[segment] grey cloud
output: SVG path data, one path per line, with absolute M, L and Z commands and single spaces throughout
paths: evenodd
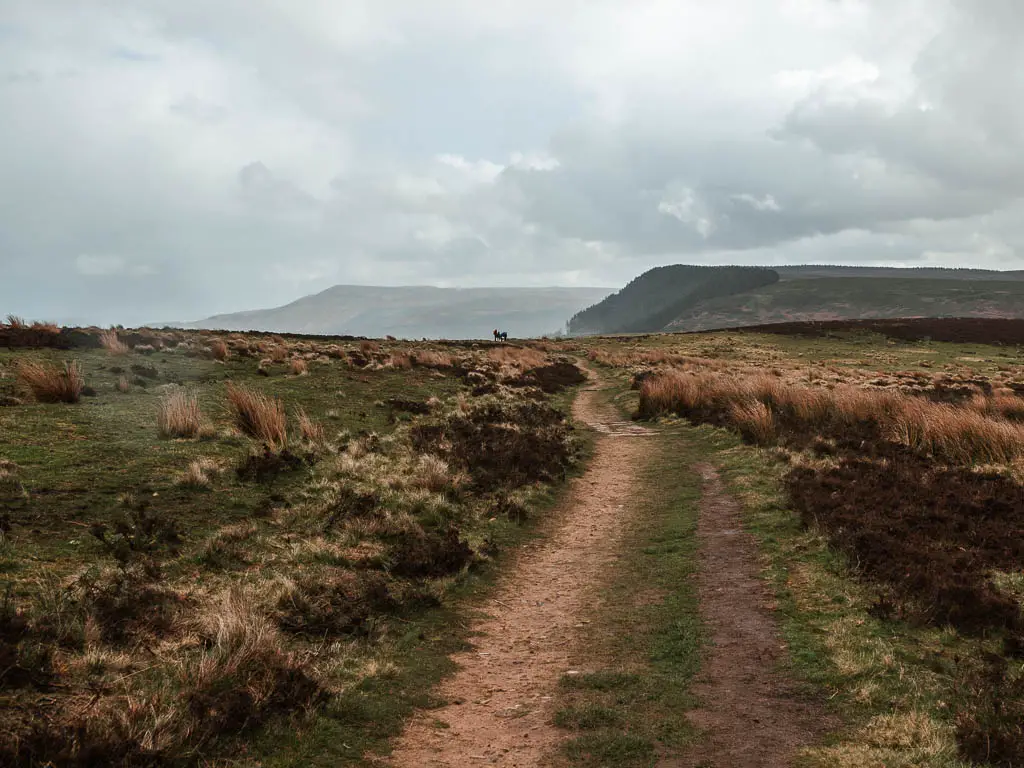
M 1024 87 L 1024 9 L 1011 1 L 796 3 L 770 9 L 760 0 L 730 0 L 723 4 L 657 2 L 576 4 L 440 2 L 313 3 L 96 0 L 87 11 L 71 0 L 7 0 L 8 21 L 0 30 L 0 114 L 15 116 L 0 123 L 0 310 L 42 317 L 91 317 L 102 322 L 180 319 L 278 304 L 338 282 L 485 284 L 620 284 L 654 264 L 819 262 L 952 263 L 1021 267 L 1024 106 L 1012 97 Z

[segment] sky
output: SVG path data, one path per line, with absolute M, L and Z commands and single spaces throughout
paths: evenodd
M 0 0 L 0 312 L 59 322 L 140 324 L 278 305 L 337 284 L 484 286 L 589 285 L 617 288 L 650 267 L 665 264 L 753 264 L 820 263 L 1024 269 L 1024 2 L 1003 0 L 331 0 Z

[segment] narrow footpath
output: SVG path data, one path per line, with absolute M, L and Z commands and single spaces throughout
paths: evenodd
M 543 765 L 542 759 L 565 734 L 551 723 L 550 701 L 559 678 L 568 671 L 577 625 L 593 608 L 594 589 L 618 552 L 638 465 L 655 434 L 622 419 L 612 406 L 601 403 L 599 383 L 595 379 L 575 398 L 573 419 L 598 431 L 594 455 L 585 474 L 573 481 L 569 495 L 548 536 L 530 545 L 484 609 L 489 617 L 474 627 L 473 649 L 454 658 L 460 670 L 442 685 L 438 695 L 449 704 L 414 718 L 397 744 L 390 763 L 397 768 L 456 767 L 485 764 L 524 768 Z
M 528 545 L 482 608 L 485 617 L 473 626 L 472 649 L 454 657 L 459 670 L 436 691 L 444 706 L 414 716 L 384 765 L 394 768 L 457 768 L 476 765 L 534 768 L 548 764 L 567 734 L 552 723 L 552 704 L 559 679 L 573 668 L 573 660 L 583 658 L 578 636 L 585 620 L 601 611 L 600 592 L 624 545 L 624 534 L 635 517 L 639 470 L 651 451 L 661 450 L 658 432 L 625 420 L 600 392 L 603 383 L 591 373 L 592 379 L 573 402 L 574 419 L 597 432 L 594 454 L 584 475 L 572 481 L 567 498 L 543 537 Z M 767 602 L 766 587 L 757 575 L 756 545 L 741 529 L 738 506 L 725 492 L 712 465 L 693 467 L 705 478 L 698 533 L 701 543 L 699 586 L 702 618 L 711 642 L 695 691 L 703 703 L 699 711 L 678 712 L 707 733 L 685 756 L 663 758 L 660 767 L 773 768 L 788 765 L 799 746 L 815 742 L 824 730 L 822 713 L 792 695 L 793 686 L 776 667 L 785 652 Z

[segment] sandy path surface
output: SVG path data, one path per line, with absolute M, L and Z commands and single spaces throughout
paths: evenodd
M 757 546 L 751 535 L 743 531 L 738 503 L 726 493 L 716 470 L 709 463 L 696 466 L 704 481 L 698 527 L 700 543 L 699 597 L 702 622 L 713 643 L 693 689 L 704 705 L 686 716 L 698 727 L 705 730 L 705 737 L 682 758 L 664 761 L 665 768 L 780 768 L 790 765 L 799 748 L 817 742 L 830 725 L 819 704 L 799 697 L 791 680 L 778 668 L 786 653 L 773 613 L 767 608 L 770 598 L 767 586 L 759 577 Z
M 594 382 L 580 393 L 573 406 L 574 418 L 598 431 L 595 453 L 585 474 L 573 482 L 567 499 L 551 526 L 548 537 L 530 544 L 484 607 L 488 617 L 474 626 L 473 650 L 454 657 L 460 668 L 437 692 L 449 704 L 419 715 L 411 721 L 386 765 L 402 768 L 489 765 L 526 768 L 543 765 L 543 756 L 554 750 L 564 733 L 551 724 L 551 700 L 559 678 L 569 670 L 580 620 L 592 610 L 601 576 L 618 552 L 624 524 L 631 512 L 636 470 L 654 433 L 623 420 L 613 407 L 601 403 Z

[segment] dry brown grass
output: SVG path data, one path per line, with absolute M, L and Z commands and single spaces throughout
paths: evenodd
M 323 425 L 309 417 L 303 408 L 299 408 L 296 414 L 298 424 L 301 437 L 304 441 L 318 445 L 323 444 L 326 440 L 326 434 Z
M 129 381 L 127 377 L 123 375 L 120 375 L 115 386 L 118 391 L 122 393 L 127 393 L 130 389 L 130 385 Z
M 379 351 L 380 347 L 378 343 L 368 340 L 363 340 L 359 346 L 360 352 L 365 356 L 369 356 L 378 351 Z
M 17 330 L 22 330 L 28 327 L 28 323 L 22 317 L 12 314 L 8 314 L 6 318 L 6 324 L 9 328 Z
M 183 388 L 178 388 L 162 396 L 159 406 L 157 421 L 158 430 L 161 437 L 184 438 L 192 438 L 199 437 L 203 427 L 203 418 L 197 395 Z
M 448 463 L 439 457 L 429 454 L 423 454 L 418 458 L 415 471 L 414 482 L 416 486 L 437 493 L 441 492 L 455 485 L 455 481 Z
M 410 369 L 413 364 L 413 359 L 409 353 L 402 352 L 391 353 L 387 362 L 387 366 L 397 369 Z
M 776 444 L 781 425 L 806 433 L 841 435 L 847 429 L 870 427 L 879 438 L 906 445 L 921 453 L 959 464 L 1010 464 L 1024 457 L 1024 423 L 1005 417 L 1024 407 L 1024 399 L 1003 392 L 988 398 L 980 395 L 963 406 L 939 403 L 893 391 L 843 385 L 830 389 L 787 382 L 769 375 L 720 375 L 673 370 L 645 380 L 641 387 L 640 414 L 648 418 L 670 412 L 729 425 L 758 445 Z
M 127 344 L 120 340 L 115 329 L 109 329 L 100 332 L 99 337 L 99 343 L 110 355 L 120 355 L 127 354 L 130 350 Z
M 417 350 L 412 354 L 414 363 L 419 366 L 439 368 L 444 367 L 451 367 L 454 363 L 454 358 L 451 354 L 434 350 Z
M 291 374 L 297 376 L 308 375 L 308 364 L 304 359 L 300 358 L 291 358 L 289 369 Z
M 176 478 L 175 484 L 184 487 L 202 489 L 211 488 L 213 479 L 223 471 L 223 467 L 217 460 L 207 457 L 202 457 L 191 462 L 183 473 Z
M 547 359 L 543 353 L 531 348 L 510 346 L 501 346 L 488 349 L 488 357 L 493 360 L 503 365 L 510 365 L 525 369 L 543 366 Z
M 289 356 L 288 350 L 286 347 L 279 345 L 274 345 L 269 350 L 269 358 L 275 363 L 282 363 L 286 362 Z
M 19 385 L 37 401 L 43 403 L 78 403 L 84 386 L 84 380 L 80 364 L 76 361 L 67 362 L 62 366 L 39 361 L 25 360 L 17 363 L 15 370 Z
M 226 389 L 228 401 L 233 410 L 235 424 L 242 433 L 265 443 L 272 448 L 281 448 L 287 445 L 287 420 L 283 401 L 247 387 L 234 384 L 229 382 Z
M 230 353 L 228 345 L 222 339 L 215 339 L 209 344 L 210 353 L 213 358 L 220 361 L 224 361 L 228 359 Z
M 756 400 L 752 400 L 745 402 L 736 402 L 731 405 L 730 412 L 730 418 L 733 425 L 746 439 L 757 445 L 765 446 L 775 444 L 777 437 L 777 426 L 774 414 L 770 407 L 763 402 Z

